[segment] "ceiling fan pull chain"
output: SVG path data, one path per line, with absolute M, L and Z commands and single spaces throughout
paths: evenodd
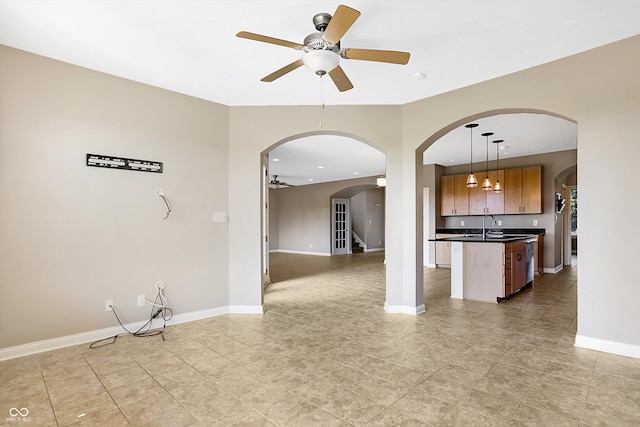
M 319 128 L 323 128 L 323 122 L 325 105 L 324 100 L 324 80 L 321 75 L 320 78 L 320 88 L 321 108 L 320 115 Z

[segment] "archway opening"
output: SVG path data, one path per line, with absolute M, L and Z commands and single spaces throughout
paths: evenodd
M 503 109 L 484 112 L 463 118 L 445 127 L 427 139 L 416 151 L 417 191 L 416 216 L 418 227 L 418 250 L 424 253 L 422 274 L 417 285 L 425 284 L 424 275 L 437 268 L 451 268 L 450 247 L 436 239 L 440 237 L 481 233 L 489 215 L 487 229 L 506 234 L 540 233 L 541 238 L 537 273 L 555 273 L 563 268 L 561 256 L 561 219 L 556 214 L 554 206 L 559 174 L 568 167 L 577 165 L 577 125 L 575 121 L 547 111 L 527 109 Z M 530 166 L 540 166 L 539 206 L 535 211 L 504 211 L 504 195 L 499 198 L 502 210 L 496 212 L 489 202 L 489 192 L 477 191 L 472 192 L 466 186 L 466 178 L 459 187 L 461 195 L 460 203 L 465 205 L 464 209 L 443 211 L 443 176 L 468 175 L 471 170 L 475 171 L 480 182 L 488 175 L 495 184 L 496 177 L 505 185 L 504 171 Z M 473 122 L 480 125 L 471 132 L 465 125 Z M 504 140 L 494 145 L 493 140 Z M 479 198 L 481 206 L 474 205 Z
M 384 258 L 384 190 L 378 187 L 377 180 L 385 176 L 386 156 L 367 142 L 352 135 L 319 132 L 311 134 L 297 135 L 278 142 L 262 153 L 263 183 L 263 219 L 262 224 L 263 254 L 264 292 L 270 292 L 276 283 L 285 280 L 307 278 L 334 268 L 339 264 L 343 274 L 350 275 L 348 260 L 336 260 L 338 253 L 334 250 L 336 235 L 340 234 L 343 249 L 341 253 L 351 258 L 359 245 L 364 256 L 370 259 Z M 336 200 L 343 201 L 349 210 L 342 213 L 342 228 L 336 231 L 336 216 L 333 210 Z M 265 299 L 265 306 L 269 307 L 269 299 Z M 383 270 L 381 280 L 385 282 Z

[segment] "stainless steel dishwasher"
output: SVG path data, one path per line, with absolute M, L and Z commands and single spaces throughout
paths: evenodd
M 534 246 L 535 238 L 525 240 L 526 246 L 526 283 L 527 285 L 533 282 L 534 278 Z

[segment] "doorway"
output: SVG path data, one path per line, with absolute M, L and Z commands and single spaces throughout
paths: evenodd
M 351 252 L 351 225 L 349 200 L 345 199 L 340 199 L 332 198 L 332 229 L 331 233 L 332 239 L 332 255 L 344 255 Z

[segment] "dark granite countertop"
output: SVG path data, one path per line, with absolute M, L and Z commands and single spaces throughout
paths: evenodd
M 520 241 L 524 241 L 530 239 L 533 235 L 511 235 L 491 234 L 487 235 L 485 240 L 481 234 L 473 234 L 471 235 L 466 235 L 454 237 L 439 238 L 433 239 L 429 239 L 429 241 L 439 241 L 462 242 L 469 242 L 492 243 L 507 243 Z
M 545 235 L 545 228 L 503 228 L 487 227 L 487 230 L 491 232 L 501 232 L 505 235 Z M 436 234 L 451 234 L 474 235 L 482 235 L 482 228 L 447 228 L 445 229 L 436 229 Z

